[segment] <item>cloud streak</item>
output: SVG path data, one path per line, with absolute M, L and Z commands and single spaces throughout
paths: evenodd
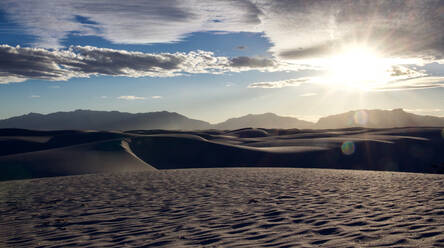
M 299 95 L 302 97 L 306 97 L 315 96 L 318 94 L 316 93 L 310 92 L 311 93 L 306 93 Z
M 421 76 L 413 77 L 405 77 L 405 75 L 401 75 L 398 79 L 395 79 L 382 85 L 379 85 L 373 88 L 367 88 L 366 91 L 390 91 L 413 90 L 425 89 L 438 88 L 444 87 L 444 77 L 429 76 L 422 74 Z M 305 77 L 303 78 L 299 78 L 275 81 L 258 82 L 252 83 L 247 86 L 249 88 L 260 88 L 269 89 L 289 87 L 295 87 L 300 86 L 303 84 L 314 84 L 333 87 L 336 89 L 342 89 L 335 84 L 331 82 L 327 77 Z M 316 95 L 316 93 L 306 93 L 299 96 L 307 97 Z
M 65 81 L 74 77 L 89 77 L 95 75 L 138 77 L 169 77 L 189 74 L 237 72 L 248 70 L 280 70 L 279 65 L 274 60 L 265 58 L 235 57 L 233 58 L 216 56 L 211 52 L 198 50 L 185 53 L 178 52 L 174 53 L 146 53 L 93 47 L 89 46 L 73 46 L 65 50 L 51 50 L 40 48 L 32 48 L 12 47 L 8 45 L 0 45 L 0 83 L 22 82 L 31 79 L 38 79 L 54 81 Z
M 147 98 L 143 97 L 136 96 L 130 95 L 123 95 L 125 96 L 121 96 L 117 97 L 117 99 L 126 100 L 131 100 L 129 101 L 136 100 L 144 100 Z
M 307 77 L 308 78 L 301 78 L 291 79 L 276 81 L 258 82 L 252 83 L 247 86 L 249 88 L 267 88 L 265 89 L 277 88 L 292 87 L 299 86 L 305 83 L 309 83 L 312 79 Z

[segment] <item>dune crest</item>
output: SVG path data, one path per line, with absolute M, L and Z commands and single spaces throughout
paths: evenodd
M 231 167 L 285 167 L 378 170 L 430 173 L 444 173 L 444 139 L 441 128 L 409 128 L 377 129 L 355 128 L 328 130 L 266 129 L 246 128 L 230 131 L 191 131 L 139 130 L 127 132 L 80 131 L 46 132 L 35 132 L 27 130 L 17 130 L 6 132 L 0 138 L 0 145 L 6 147 L 0 153 L 0 180 L 4 180 L 97 173 L 116 172 L 163 169 Z
M 0 157 L 0 166 L 2 173 L 0 179 L 19 179 L 41 177 L 62 176 L 83 174 L 117 172 L 155 170 L 152 166 L 141 160 L 130 151 L 126 142 L 119 139 L 114 139 L 64 147 L 32 152 L 9 155 Z

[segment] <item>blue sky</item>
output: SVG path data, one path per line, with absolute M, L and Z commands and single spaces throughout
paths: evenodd
M 46 113 L 79 109 L 114 110 L 130 112 L 171 111 L 215 123 L 246 114 L 271 112 L 313 121 L 322 116 L 358 109 L 384 109 L 403 108 L 413 113 L 444 116 L 444 44 L 442 31 L 444 7 L 440 1 L 407 1 L 395 4 L 382 1 L 332 1 L 322 4 L 304 1 L 277 1 L 270 5 L 267 1 L 234 1 L 230 2 L 198 1 L 133 2 L 109 1 L 106 6 L 89 1 L 4 1 L 0 5 L 0 106 L 0 118 L 6 118 L 31 112 Z

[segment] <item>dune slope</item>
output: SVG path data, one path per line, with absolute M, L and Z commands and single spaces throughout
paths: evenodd
M 79 174 L 100 173 L 124 171 L 134 171 L 155 170 L 153 167 L 136 157 L 129 149 L 125 140 L 118 139 L 101 141 L 65 147 L 25 153 L 23 153 L 0 157 L 0 168 L 2 172 L 0 175 L 0 180 L 20 179 L 41 177 L 75 175 Z
M 444 173 L 444 132 L 442 128 L 408 128 L 374 129 L 358 128 L 323 130 L 314 130 L 245 128 L 231 131 L 193 131 L 138 130 L 130 132 L 76 131 L 65 131 L 49 132 L 22 130 L 0 130 L 0 180 L 20 179 L 41 177 L 147 169 L 210 168 L 219 167 L 288 167 L 311 168 L 356 169 L 432 173 Z

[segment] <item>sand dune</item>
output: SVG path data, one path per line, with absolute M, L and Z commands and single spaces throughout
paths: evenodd
M 49 132 L 22 130 L 0 130 L 0 180 L 20 179 L 52 176 L 137 170 L 143 168 L 169 169 L 188 168 L 237 167 L 290 167 L 313 168 L 356 169 L 435 173 L 444 173 L 444 139 L 441 128 L 411 128 L 377 129 L 354 128 L 333 130 L 290 130 L 246 128 L 232 131 L 205 130 L 201 131 L 186 131 L 140 130 L 128 132 L 72 131 Z
M 227 247 L 444 247 L 444 175 L 364 171 L 275 168 L 214 168 L 86 175 L 15 181 L 0 182 L 0 247 L 69 247 Z
M 0 179 L 16 179 L 55 176 L 62 176 L 95 173 L 105 173 L 123 171 L 134 171 L 155 170 L 153 167 L 136 157 L 129 149 L 126 141 L 119 139 L 103 141 L 65 147 L 32 152 L 9 155 L 0 157 L 1 172 Z
M 35 178 L 28 180 L 0 181 L 0 247 L 124 247 L 360 247 L 444 247 L 444 175 L 412 173 L 366 171 L 361 170 L 379 170 L 444 173 L 444 138 L 441 128 L 419 128 L 373 129 L 352 128 L 338 130 L 312 130 L 244 129 L 229 131 L 201 131 L 189 132 L 156 130 L 123 132 L 74 131 L 36 132 L 26 130 L 0 131 L 0 143 L 4 149 L 0 158 L 1 180 Z M 293 167 L 363 169 L 359 170 L 340 170 L 285 168 L 271 167 Z M 251 168 L 214 168 L 214 167 L 241 167 Z M 177 168 L 202 168 L 182 170 Z

